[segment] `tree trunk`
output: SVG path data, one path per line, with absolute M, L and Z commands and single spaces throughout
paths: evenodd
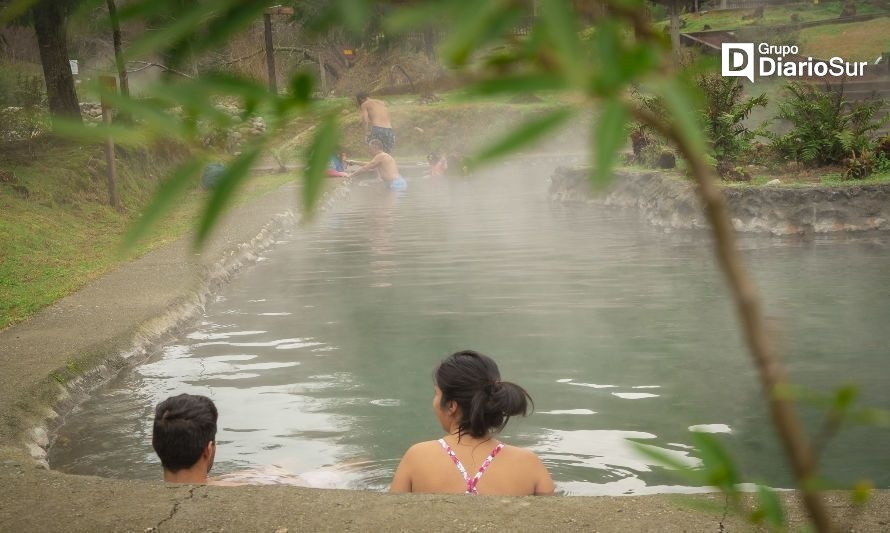
M 127 72 L 122 53 L 122 37 L 119 22 L 116 11 L 115 0 L 107 0 L 107 6 L 111 23 L 115 60 L 118 73 L 121 94 L 125 96 L 129 96 L 129 92 Z
M 670 27 L 671 45 L 673 60 L 675 67 L 679 67 L 680 53 L 680 36 L 679 5 L 679 0 L 671 0 L 670 5 Z
M 50 112 L 53 117 L 72 117 L 81 118 L 79 105 L 75 90 L 74 81 L 69 62 L 67 47 L 67 20 L 66 3 L 55 0 L 43 0 L 32 6 L 32 13 L 46 86 Z
M 424 29 L 422 34 L 424 51 L 427 57 L 431 60 L 436 60 L 436 33 L 435 29 L 431 28 Z

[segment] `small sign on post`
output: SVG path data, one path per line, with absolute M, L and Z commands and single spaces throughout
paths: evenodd
M 75 59 L 69 59 L 70 70 L 71 70 L 72 75 L 76 76 L 79 75 L 79 61 Z
M 115 208 L 119 207 L 119 201 L 116 186 L 116 176 L 115 149 L 113 140 L 110 136 L 106 138 L 105 149 L 108 176 L 107 177 L 110 205 Z M 103 75 L 98 77 L 102 88 L 101 107 L 103 124 L 108 125 L 112 124 L 112 106 L 110 101 L 106 98 L 106 94 L 117 94 L 117 79 L 113 76 Z

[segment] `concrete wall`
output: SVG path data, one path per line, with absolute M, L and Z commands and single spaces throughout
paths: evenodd
M 779 235 L 890 230 L 890 184 L 874 185 L 853 185 L 841 187 L 809 187 L 805 188 L 777 187 L 724 188 L 735 228 L 741 232 L 761 232 Z M 550 192 L 552 198 L 562 201 L 598 202 L 607 205 L 637 208 L 650 223 L 668 229 L 696 229 L 708 227 L 702 210 L 693 184 L 680 176 L 659 171 L 620 169 L 612 188 L 601 195 L 593 195 L 587 182 L 588 168 L 560 168 L 552 175 Z

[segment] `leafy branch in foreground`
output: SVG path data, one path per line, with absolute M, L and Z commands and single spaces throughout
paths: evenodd
M 701 121 L 702 99 L 687 73 L 673 71 L 670 48 L 663 34 L 652 27 L 642 0 L 606 0 L 601 8 L 583 12 L 595 25 L 595 31 L 582 39 L 579 12 L 568 2 L 550 1 L 537 3 L 541 12 L 525 37 L 511 35 L 512 24 L 526 16 L 526 3 L 507 0 L 439 0 L 422 2 L 376 2 L 389 9 L 383 31 L 393 33 L 408 31 L 431 19 L 448 32 L 440 51 L 455 69 L 473 75 L 468 92 L 496 96 L 548 89 L 581 96 L 575 110 L 598 109 L 591 149 L 596 158 L 591 167 L 591 183 L 601 186 L 609 181 L 616 151 L 623 145 L 625 127 L 633 119 L 671 141 L 686 161 L 712 228 L 718 262 L 727 279 L 752 359 L 755 363 L 772 418 L 813 525 L 820 531 L 831 531 L 833 522 L 818 491 L 816 465 L 817 454 L 804 430 L 792 398 L 780 392 L 789 389 L 787 377 L 766 326 L 760 298 L 739 253 L 725 201 L 709 159 Z M 212 104 L 220 96 L 239 100 L 245 117 L 262 112 L 273 126 L 233 163 L 224 188 L 211 196 L 200 223 L 199 239 L 207 236 L 230 195 L 259 154 L 292 116 L 308 113 L 320 118 L 304 176 L 304 207 L 311 209 L 319 197 L 323 157 L 337 138 L 336 120 L 320 116 L 318 103 L 311 98 L 312 79 L 305 75 L 295 76 L 286 95 L 273 94 L 254 81 L 213 74 L 177 83 L 165 82 L 149 91 L 149 100 L 120 100 L 118 105 L 142 120 L 143 142 L 169 134 L 192 146 L 201 123 L 225 124 Z M 135 0 L 119 11 L 120 20 L 146 20 L 166 13 L 168 22 L 131 44 L 124 54 L 131 59 L 165 51 L 206 50 L 252 24 L 259 9 L 255 2 L 230 0 L 214 3 L 198 3 L 177 14 L 177 0 Z M 571 112 L 557 111 L 515 130 L 474 157 L 477 164 L 504 156 L 558 128 Z M 731 495 L 736 491 L 737 474 L 723 450 L 706 437 L 695 437 L 704 462 L 720 473 L 706 479 Z M 324 21 L 306 26 L 322 28 L 342 24 L 358 30 L 362 21 L 354 14 L 372 12 L 369 0 L 335 0 L 323 12 Z M 177 181 L 165 183 L 140 224 L 149 224 L 192 178 L 194 167 L 186 164 L 174 177 Z M 643 84 L 664 103 L 664 113 L 656 114 L 629 99 L 630 86 Z M 760 513 L 772 523 L 781 521 L 772 492 L 760 491 Z M 171 109 L 176 109 L 181 123 L 171 126 L 167 118 Z

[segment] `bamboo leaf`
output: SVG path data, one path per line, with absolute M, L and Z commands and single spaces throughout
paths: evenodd
M 472 54 L 493 37 L 512 27 L 519 18 L 519 13 L 517 9 L 511 2 L 504 0 L 465 1 L 459 6 L 455 6 L 458 10 L 454 17 L 459 23 L 455 30 L 443 44 L 442 49 L 444 57 L 448 58 L 452 64 L 459 66 L 466 64 Z
M 492 96 L 504 94 L 526 93 L 540 91 L 559 90 L 567 88 L 566 79 L 548 74 L 530 74 L 526 75 L 511 75 L 493 78 L 477 82 L 467 88 L 467 96 Z
M 571 117 L 571 109 L 558 109 L 547 113 L 540 117 L 527 121 L 508 134 L 483 149 L 472 158 L 471 166 L 495 159 L 516 151 L 531 144 L 562 125 Z
M 196 243 L 198 247 L 202 246 L 225 208 L 232 200 L 239 186 L 249 174 L 250 169 L 260 153 L 260 146 L 258 145 L 244 150 L 240 156 L 225 169 L 212 189 L 212 193 L 206 204 L 198 226 L 196 237 Z
M 118 144 L 126 146 L 143 146 L 151 140 L 151 136 L 144 130 L 118 124 L 97 124 L 91 127 L 81 121 L 66 119 L 62 117 L 53 118 L 53 130 L 58 135 L 85 143 L 103 143 L 110 137 Z
M 720 441 L 710 434 L 698 432 L 691 432 L 691 439 L 700 454 L 708 484 L 719 488 L 730 495 L 738 492 L 737 485 L 741 482 L 732 458 Z
M 336 149 L 339 136 L 338 125 L 336 119 L 333 115 L 327 117 L 318 128 L 305 156 L 307 164 L 304 175 L 303 196 L 303 208 L 307 214 L 311 214 L 320 195 L 324 184 L 324 172 L 332 155 Z
M 757 485 L 757 496 L 758 506 L 753 515 L 754 521 L 758 523 L 764 521 L 771 527 L 776 530 L 784 529 L 785 525 L 785 515 L 783 506 L 775 491 L 763 485 Z
M 700 107 L 695 104 L 694 89 L 683 84 L 678 80 L 673 79 L 656 85 L 658 91 L 664 100 L 666 109 L 670 112 L 670 116 L 679 128 L 682 135 L 688 139 L 693 150 L 706 154 L 706 145 L 697 111 Z
M 679 458 L 678 455 L 662 448 L 628 439 L 628 441 L 634 450 L 640 454 L 651 460 L 656 464 L 668 469 L 674 470 L 677 475 L 693 483 L 702 484 L 707 483 L 701 471 L 694 469 L 694 465 Z
M 628 117 L 627 111 L 619 100 L 607 100 L 592 133 L 593 149 L 595 159 L 590 176 L 592 187 L 601 188 L 611 183 L 611 172 L 619 150 L 626 142 L 625 127 Z
M 40 0 L 13 0 L 0 11 L 0 25 L 6 25 L 25 14 L 31 7 Z
M 540 4 L 542 22 L 546 29 L 550 41 L 555 49 L 557 57 L 565 74 L 580 80 L 584 78 L 584 73 L 587 69 L 587 63 L 582 59 L 581 50 L 581 43 L 577 33 L 578 29 L 577 18 L 570 7 L 569 3 L 560 1 L 547 1 Z
M 195 3 L 192 8 L 182 13 L 178 13 L 176 18 L 168 24 L 156 30 L 146 32 L 144 36 L 134 42 L 125 49 L 124 56 L 128 60 L 141 58 L 171 46 L 194 34 L 195 30 L 212 18 L 214 13 L 218 13 L 230 8 L 237 0 L 217 0 L 213 2 Z M 125 18 L 122 13 L 121 18 Z
M 144 237 L 153 225 L 172 208 L 176 201 L 196 183 L 205 162 L 203 158 L 190 158 L 179 166 L 170 177 L 160 184 L 148 206 L 142 214 L 129 228 L 122 241 L 123 249 L 132 248 L 140 239 Z

